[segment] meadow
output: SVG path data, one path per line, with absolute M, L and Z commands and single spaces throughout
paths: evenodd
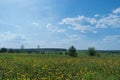
M 120 80 L 120 55 L 118 54 L 114 55 L 110 55 L 94 56 L 92 57 L 85 54 L 84 53 L 80 55 L 80 54 L 75 58 L 67 55 L 61 54 L 63 55 L 57 54 L 33 54 L 21 53 L 17 54 L 13 53 L 14 54 L 6 53 L 1 53 L 0 56 L 0 80 Z

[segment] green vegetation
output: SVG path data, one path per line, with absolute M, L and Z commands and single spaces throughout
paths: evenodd
M 68 51 L 69 56 L 73 57 L 77 57 L 77 55 L 76 48 L 73 46 L 71 46 Z
M 91 56 L 95 56 L 96 54 L 95 48 L 93 47 L 89 47 L 88 50 L 88 54 Z
M 0 52 L 4 53 L 8 51 L 7 50 L 6 48 L 2 48 L 1 47 Z
M 27 53 L 21 54 L 23 53 L 19 54 L 13 53 L 14 54 L 6 53 L 0 54 L 0 80 L 120 80 L 120 56 L 119 54 L 115 54 L 107 55 L 101 54 L 101 57 L 98 58 L 97 56 L 88 56 L 87 54 L 83 53 L 78 53 L 77 51 L 78 55 L 76 58 L 74 58 L 64 54 L 60 55 L 61 54 L 32 54 L 34 53 L 28 54 Z

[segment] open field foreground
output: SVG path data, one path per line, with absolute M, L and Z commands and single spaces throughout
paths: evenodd
M 83 55 L 79 55 L 77 58 L 73 58 L 66 55 L 52 54 L 0 54 L 0 80 L 120 80 L 120 55 L 109 56 L 93 57 Z

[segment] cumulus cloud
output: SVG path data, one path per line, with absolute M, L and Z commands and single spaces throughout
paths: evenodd
M 120 13 L 120 8 L 116 8 L 118 9 L 113 10 L 113 13 L 118 14 Z
M 110 27 L 115 28 L 120 27 L 120 16 L 112 14 L 110 14 L 106 17 L 100 18 L 97 22 L 96 24 L 96 28 L 106 28 Z
M 71 29 L 76 30 L 78 30 L 83 33 L 88 32 L 90 32 L 97 33 L 97 29 L 102 28 L 109 28 L 107 27 L 112 28 L 119 28 L 120 26 L 120 15 L 116 14 L 113 13 L 119 13 L 120 13 L 120 8 L 118 8 L 112 11 L 114 12 L 110 14 L 99 16 L 101 15 L 96 14 L 96 15 L 93 16 L 95 17 L 78 16 L 79 17 L 68 18 L 70 17 L 62 19 L 63 20 L 59 23 L 62 25 L 67 25 L 71 26 Z
M 81 30 L 79 31 L 83 32 L 91 31 L 95 33 L 97 32 L 95 31 L 93 26 L 91 25 L 94 25 L 96 23 L 96 19 L 94 18 L 90 18 L 83 16 L 79 16 L 75 18 L 66 18 L 61 21 L 60 24 L 66 24 L 72 26 L 74 30 Z
M 57 27 L 51 24 L 47 24 L 47 26 L 46 26 L 49 31 L 54 32 L 62 33 L 66 31 L 65 29 L 60 29 Z

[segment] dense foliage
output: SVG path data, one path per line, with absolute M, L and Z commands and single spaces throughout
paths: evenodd
M 95 56 L 96 54 L 95 48 L 93 47 L 89 47 L 88 50 L 88 54 L 91 56 Z
M 6 48 L 2 48 L 1 47 L 0 52 L 4 53 L 8 51 L 7 50 Z
M 77 57 L 77 55 L 76 48 L 73 46 L 71 46 L 68 51 L 69 56 L 73 57 Z

